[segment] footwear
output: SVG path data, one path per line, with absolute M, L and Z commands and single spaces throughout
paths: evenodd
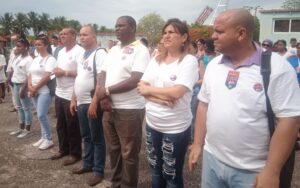
M 46 140 L 42 138 L 33 144 L 31 145 L 35 147 L 38 147 Z
M 92 172 L 92 169 L 91 168 L 87 168 L 79 167 L 81 168 L 76 168 L 72 169 L 71 173 L 72 172 L 74 174 L 82 174 L 90 172 Z
M 87 182 L 88 185 L 90 186 L 94 186 L 102 182 L 103 178 L 104 180 L 103 176 L 98 176 L 93 174 L 92 177 L 89 178 Z
M 65 161 L 64 159 L 63 165 L 66 166 L 74 164 L 79 161 L 81 160 L 81 158 L 70 155 Z
M 54 144 L 52 140 L 46 140 L 48 139 L 44 140 L 40 146 L 38 148 L 41 150 L 45 150 L 53 146 Z
M 18 135 L 22 133 L 23 129 L 20 129 L 9 133 L 9 135 Z
M 21 133 L 16 137 L 19 138 L 26 138 L 30 136 L 31 136 L 32 132 L 25 129 L 26 130 L 21 131 L 23 132 Z
M 51 160 L 56 160 L 68 155 L 67 153 L 63 153 L 59 152 L 50 157 Z
M 9 110 L 9 112 L 16 112 L 18 110 L 15 108 L 11 108 L 13 109 Z

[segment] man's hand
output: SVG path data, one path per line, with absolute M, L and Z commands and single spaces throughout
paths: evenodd
M 100 101 L 100 104 L 103 111 L 107 111 L 112 112 L 112 107 L 111 102 L 109 98 L 104 98 L 104 99 Z
M 90 119 L 94 119 L 97 118 L 97 105 L 93 100 L 89 106 L 88 112 L 88 116 Z
M 279 173 L 274 172 L 274 170 L 269 170 L 271 169 L 264 168 L 256 177 L 253 184 L 253 187 L 258 188 L 279 188 L 279 183 L 280 171 Z
M 197 164 L 199 158 L 201 153 L 202 153 L 202 147 L 200 145 L 196 144 L 192 144 L 189 148 L 188 165 L 189 171 L 193 171 L 196 168 Z
M 76 100 L 73 100 L 72 98 L 70 105 L 70 112 L 73 117 L 77 111 L 77 104 Z
M 65 71 L 63 69 L 59 68 L 54 68 L 53 73 L 56 77 L 60 77 L 65 76 Z

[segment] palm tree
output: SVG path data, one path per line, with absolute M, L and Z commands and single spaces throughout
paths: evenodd
M 81 25 L 79 21 L 75 20 L 68 20 L 67 22 L 67 26 L 70 27 L 74 28 L 77 32 L 79 32 L 81 27 Z
M 34 34 L 34 36 L 36 36 L 40 33 L 41 29 L 40 21 L 39 19 L 39 15 L 36 13 L 32 11 L 27 14 L 28 18 L 28 25 L 32 30 Z
M 39 24 L 41 28 L 41 31 L 48 32 L 48 31 L 50 27 L 50 22 L 49 18 L 50 18 L 49 14 L 43 13 L 41 13 L 43 14 L 39 16 Z
M 15 16 L 15 18 L 13 22 L 13 32 L 18 33 L 16 34 L 20 34 L 21 37 L 25 37 L 25 34 L 28 34 L 28 30 L 29 28 L 28 23 L 28 19 L 26 15 L 26 14 L 21 13 L 17 13 Z
M 10 35 L 12 27 L 13 19 L 13 17 L 11 13 L 5 13 L 4 16 L 0 16 L 0 24 L 2 28 L 1 29 L 4 35 Z
M 66 19 L 64 16 L 59 16 L 61 17 L 56 17 L 50 21 L 51 25 L 50 23 L 50 29 L 54 31 L 60 31 L 65 27 L 67 26 Z

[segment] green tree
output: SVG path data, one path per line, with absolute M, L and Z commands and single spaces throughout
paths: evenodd
M 41 23 L 39 19 L 39 17 L 40 15 L 32 11 L 28 13 L 27 12 L 28 21 L 28 25 L 32 30 L 34 34 L 34 36 L 37 36 L 41 31 L 41 25 L 40 25 Z
M 2 16 L 0 16 L 0 18 L 1 32 L 5 35 L 9 35 L 11 33 L 12 29 L 13 17 L 11 13 L 6 13 Z
M 252 16 L 254 17 L 255 25 L 254 31 L 253 34 L 253 40 L 255 41 L 259 41 L 260 28 L 260 24 L 259 20 L 256 16 Z
M 74 28 L 78 33 L 80 31 L 81 25 L 79 21 L 75 20 L 68 20 L 67 19 L 66 24 L 67 27 L 71 27 Z
M 289 9 L 300 9 L 300 0 L 285 0 L 283 3 L 282 8 Z
M 95 30 L 97 32 L 99 28 L 100 27 L 96 24 L 92 24 L 92 26 Z
M 161 31 L 165 23 L 165 22 L 160 15 L 154 12 L 155 13 L 150 13 L 146 15 L 140 19 L 137 27 L 137 31 L 146 34 L 149 42 L 150 44 L 154 44 L 158 43 L 161 37 Z
M 39 17 L 39 23 L 41 30 L 41 31 L 48 32 L 49 29 L 51 24 L 50 23 L 50 18 L 49 14 L 45 13 L 42 13 Z
M 18 13 L 15 15 L 15 19 L 13 21 L 13 26 L 12 28 L 13 32 L 17 33 L 21 35 L 21 37 L 23 37 L 28 34 L 28 31 L 29 27 L 27 15 L 23 13 Z
M 67 22 L 66 24 L 67 21 L 65 17 L 64 16 L 60 16 L 58 17 L 53 18 L 55 19 L 50 20 L 50 28 L 48 29 L 55 31 L 60 31 L 65 27 L 67 26 Z

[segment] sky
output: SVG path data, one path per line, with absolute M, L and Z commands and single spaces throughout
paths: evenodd
M 176 17 L 187 22 L 189 24 L 194 22 L 206 6 L 211 6 L 214 10 L 217 7 L 219 0 L 0 0 L 0 13 L 1 17 L 5 12 L 18 13 L 20 12 L 25 13 L 32 11 L 39 13 L 47 13 L 52 18 L 59 16 L 64 16 L 68 19 L 78 20 L 82 24 L 87 24 L 94 23 L 100 26 L 105 26 L 108 28 L 114 28 L 115 22 L 118 17 L 124 15 L 129 15 L 135 18 L 137 22 L 144 16 L 154 12 L 160 15 L 165 20 Z M 228 0 L 228 8 L 242 8 L 243 6 L 260 7 L 266 10 L 271 9 L 276 9 L 280 8 L 284 0 Z M 205 23 L 209 23 L 213 16 L 211 15 Z M 224 3 L 227 0 L 223 0 Z

